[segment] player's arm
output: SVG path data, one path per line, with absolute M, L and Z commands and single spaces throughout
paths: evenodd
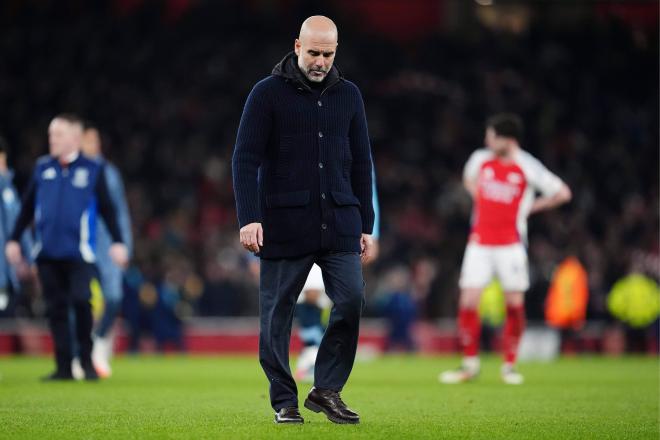
M 117 219 L 117 212 L 110 196 L 107 185 L 107 180 L 105 174 L 105 167 L 102 167 L 101 171 L 96 183 L 95 192 L 98 201 L 99 211 L 103 220 L 107 227 L 113 242 L 110 248 L 109 253 L 112 260 L 120 267 L 126 267 L 128 263 L 128 249 L 124 243 Z
M 374 213 L 374 223 L 372 233 L 373 242 L 372 245 L 363 259 L 364 264 L 370 264 L 378 258 L 379 252 L 380 222 L 380 210 L 376 183 L 377 181 L 375 171 L 375 163 L 372 156 L 372 202 Z
M 232 159 L 232 171 L 237 213 L 240 230 L 240 241 L 243 247 L 255 253 L 259 252 L 263 242 L 262 214 L 259 202 L 258 186 L 257 182 L 258 172 L 264 157 L 266 146 L 271 133 L 272 119 L 272 114 L 264 83 L 259 83 L 252 89 L 245 103 L 238 130 L 235 147 Z
M 535 159 L 529 159 L 526 163 L 526 167 L 529 173 L 530 182 L 534 188 L 540 192 L 541 196 L 535 199 L 530 209 L 529 215 L 536 213 L 552 209 L 557 207 L 570 201 L 572 197 L 572 193 L 568 185 L 564 182 L 556 175 L 550 171 L 539 161 Z
M 133 249 L 133 239 L 132 235 L 130 214 L 126 197 L 124 184 L 118 169 L 113 165 L 106 163 L 105 168 L 106 183 L 110 197 L 117 213 L 117 220 L 123 243 L 127 246 L 128 251 L 130 256 Z
M 530 210 L 530 215 L 536 213 L 547 210 L 550 210 L 569 202 L 572 198 L 572 193 L 569 187 L 562 181 L 561 185 L 556 193 L 550 196 L 542 196 L 535 199 Z
M 13 232 L 14 225 L 16 225 L 17 219 L 21 211 L 21 201 L 13 184 L 10 184 L 8 188 L 14 195 L 11 199 L 11 201 L 5 201 L 5 219 L 8 227 L 7 236 Z M 22 256 L 27 260 L 26 263 L 31 265 L 31 254 L 33 246 L 33 239 L 32 234 L 29 228 L 26 228 L 21 235 L 20 241 Z
M 476 198 L 477 190 L 477 182 L 480 168 L 483 162 L 484 155 L 483 150 L 476 150 L 470 157 L 466 163 L 463 172 L 463 185 L 473 200 Z
M 21 208 L 12 231 L 5 247 L 5 254 L 9 263 L 15 266 L 20 264 L 23 259 L 22 254 L 20 241 L 23 233 L 32 222 L 34 218 L 34 210 L 36 195 L 36 186 L 34 178 L 30 182 L 22 201 Z
M 468 179 L 464 178 L 463 180 L 463 184 L 465 188 L 470 195 L 472 199 L 475 199 L 477 190 L 477 184 L 476 179 Z

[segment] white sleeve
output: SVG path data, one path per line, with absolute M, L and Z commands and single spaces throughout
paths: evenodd
M 466 163 L 463 172 L 463 181 L 474 181 L 478 178 L 479 172 L 488 155 L 488 152 L 483 150 L 475 150 L 470 157 Z
M 556 175 L 550 171 L 538 160 L 530 156 L 527 156 L 524 161 L 524 170 L 529 184 L 537 191 L 546 197 L 550 197 L 556 194 L 561 188 L 563 181 Z

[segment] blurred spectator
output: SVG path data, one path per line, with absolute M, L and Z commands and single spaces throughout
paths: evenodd
M 626 342 L 627 349 L 634 352 L 657 351 L 658 340 L 657 336 L 658 318 L 660 314 L 660 289 L 654 280 L 637 272 L 633 272 L 615 283 L 608 297 L 608 308 L 612 315 L 625 324 Z
M 574 202 L 566 208 L 534 218 L 530 225 L 532 287 L 528 295 L 529 319 L 542 319 L 544 299 L 555 267 L 567 254 L 569 244 L 588 272 L 591 295 L 586 318 L 606 319 L 606 294 L 635 258 L 644 262 L 644 272 L 657 280 L 659 273 L 658 109 L 657 12 L 649 27 L 622 21 L 608 13 L 598 1 L 567 9 L 562 2 L 541 2 L 498 16 L 496 6 L 475 10 L 473 2 L 455 2 L 460 15 L 446 15 L 446 27 L 416 32 L 403 45 L 386 35 L 359 32 L 365 23 L 337 10 L 337 21 L 350 45 L 342 45 L 341 69 L 364 92 L 377 172 L 382 221 L 381 254 L 367 279 L 376 279 L 394 264 L 408 264 L 428 254 L 437 273 L 432 282 L 413 294 L 424 319 L 454 316 L 458 271 L 467 234 L 470 202 L 460 185 L 462 165 L 473 150 L 482 145 L 483 122 L 486 115 L 505 110 L 522 114 L 529 129 L 523 145 L 574 188 Z M 137 247 L 159 254 L 186 253 L 195 272 L 203 274 L 205 290 L 195 309 L 202 314 L 256 314 L 255 297 L 241 293 L 256 288 L 247 263 L 219 263 L 218 256 L 235 251 L 236 225 L 229 162 L 242 104 L 253 83 L 269 72 L 290 38 L 288 20 L 297 22 L 308 10 L 288 9 L 287 2 L 268 2 L 269 14 L 261 2 L 196 1 L 175 14 L 161 9 L 163 2 L 128 2 L 135 6 L 124 11 L 115 1 L 66 1 L 4 2 L 0 16 L 0 129 L 18 149 L 14 161 L 19 187 L 23 187 L 34 159 L 45 152 L 44 129 L 53 114 L 65 109 L 76 111 L 107 129 L 108 156 L 124 174 Z M 258 44 L 260 56 L 245 56 Z M 373 295 L 374 283 L 367 284 L 368 295 Z
M 388 330 L 385 351 L 394 351 L 401 350 L 411 352 L 415 350 L 415 344 L 412 335 L 412 328 L 417 316 L 417 308 L 410 289 L 411 284 L 411 273 L 405 266 L 396 266 L 388 271 L 385 276 L 383 291 L 376 299 L 377 309 L 388 322 Z
M 13 267 L 8 261 L 3 251 L 0 257 L 0 317 L 9 317 L 14 316 L 16 305 L 19 297 L 21 286 L 19 280 L 27 280 L 30 276 L 32 241 L 31 232 L 27 231 L 22 235 L 21 242 L 22 254 L 27 256 L 27 260 L 22 262 L 18 267 Z M 7 160 L 9 147 L 5 140 L 0 135 L 0 245 L 3 250 L 13 230 L 21 208 L 20 199 L 13 184 L 14 172 L 8 168 Z

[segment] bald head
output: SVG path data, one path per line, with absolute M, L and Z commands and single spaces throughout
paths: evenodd
M 305 42 L 314 43 L 332 44 L 337 45 L 338 37 L 338 31 L 334 22 L 326 16 L 311 16 L 302 23 L 298 39 Z
M 62 114 L 55 117 L 51 122 L 48 129 L 49 145 L 49 151 L 52 156 L 57 157 L 65 157 L 75 152 L 80 150 L 83 127 L 82 120 L 74 115 L 66 114 Z
M 312 82 L 322 82 L 325 78 L 332 67 L 338 43 L 338 31 L 336 26 L 332 20 L 324 16 L 311 16 L 304 21 L 300 30 L 299 38 L 295 40 L 294 50 L 298 58 L 298 65 L 304 75 Z

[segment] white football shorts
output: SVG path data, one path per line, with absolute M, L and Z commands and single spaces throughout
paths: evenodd
M 516 243 L 508 245 L 483 245 L 476 243 L 468 243 L 464 255 L 459 283 L 460 289 L 473 288 L 484 288 L 496 277 L 500 282 L 505 292 L 525 292 L 529 287 L 529 274 L 527 252 L 522 243 Z

